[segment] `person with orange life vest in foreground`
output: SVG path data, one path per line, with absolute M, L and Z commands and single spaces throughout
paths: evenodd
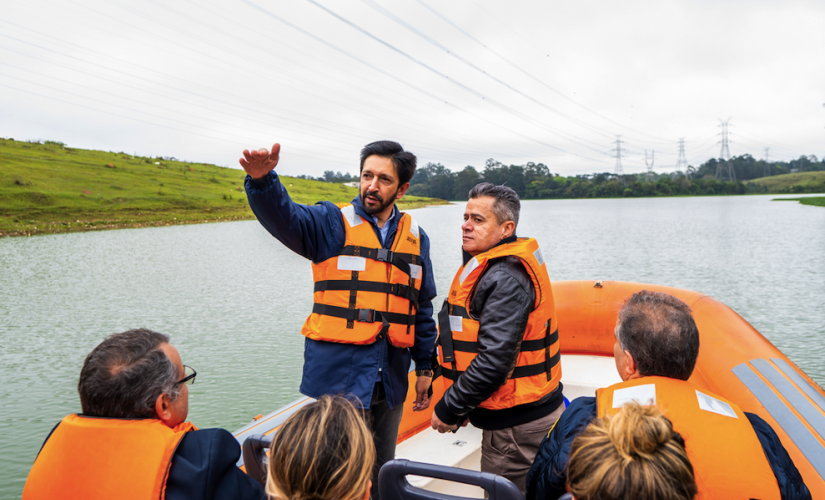
M 624 403 L 635 401 L 643 405 L 655 405 L 672 422 L 673 428 L 684 440 L 686 452 L 693 466 L 699 499 L 811 499 L 810 494 L 792 460 L 769 424 L 756 415 L 744 412 L 736 405 L 687 381 L 694 369 L 699 350 L 699 335 L 688 304 L 668 294 L 643 290 L 630 297 L 620 310 L 615 331 L 614 358 L 622 382 L 596 391 L 596 397 L 580 397 L 572 402 L 542 444 L 528 478 L 527 500 L 554 500 L 565 494 L 568 461 L 573 440 L 595 419 L 618 412 Z
M 168 336 L 145 329 L 137 329 L 109 336 L 85 358 L 78 384 L 82 414 L 68 415 L 53 429 L 40 451 L 28 476 L 22 496 L 24 500 L 69 499 L 104 500 L 200 500 L 221 499 L 260 500 L 266 498 L 263 487 L 235 466 L 241 454 L 238 442 L 224 429 L 197 430 L 191 423 L 185 422 L 188 412 L 188 385 L 194 382 L 196 371 L 182 364 L 179 353 L 169 342 Z
M 328 201 L 305 205 L 293 202 L 275 170 L 280 161 L 281 145 L 276 143 L 271 149 L 245 150 L 240 163 L 246 172 L 245 187 L 250 206 L 262 226 L 289 249 L 311 261 L 314 286 L 312 309 L 300 332 L 305 336 L 304 361 L 300 393 L 315 398 L 329 394 L 350 394 L 358 398 L 373 435 L 376 453 L 371 492 L 372 500 L 378 500 L 378 472 L 383 464 L 394 458 L 399 426 L 408 389 L 410 365 L 414 360 L 416 373 L 414 411 L 427 410 L 432 373 L 432 355 L 437 334 L 432 312 L 432 300 L 437 294 L 429 255 L 430 240 L 409 213 L 400 212 L 395 203 L 406 193 L 416 169 L 416 157 L 395 141 L 376 141 L 365 146 L 360 153 L 360 192 L 350 203 L 334 204 Z
M 462 225 L 464 265 L 458 270 L 438 318 L 440 370 L 447 388 L 442 399 L 435 405 L 431 426 L 442 433 L 455 430 L 468 421 L 483 430 L 481 470 L 502 475 L 524 492 L 526 476 L 542 439 L 564 410 L 557 322 L 551 286 L 543 256 L 535 239 L 515 237 L 521 205 L 518 196 L 511 188 L 481 182 L 470 191 Z

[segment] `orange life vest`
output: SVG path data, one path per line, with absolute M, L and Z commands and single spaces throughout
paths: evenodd
M 510 256 L 518 257 L 524 265 L 534 285 L 536 298 L 534 310 L 530 313 L 515 368 L 503 385 L 479 406 L 488 409 L 499 410 L 537 401 L 557 388 L 561 375 L 559 338 L 551 284 L 541 252 L 535 239 L 521 238 L 514 242 L 497 246 L 472 258 L 457 272 L 444 305 L 438 316 L 439 338 L 439 359 L 446 390 L 467 369 L 478 354 L 479 319 L 471 317 L 469 313 L 470 303 L 476 284 L 492 260 Z
M 172 456 L 185 433 L 197 429 L 189 422 L 172 429 L 156 419 L 116 419 L 89 417 L 73 414 L 64 418 L 44 444 L 28 476 L 23 493 L 23 500 L 52 500 L 58 498 L 93 500 L 136 500 L 163 499 Z
M 599 417 L 617 412 L 625 402 L 634 400 L 643 405 L 655 404 L 672 423 L 674 429 L 684 438 L 686 452 L 693 466 L 695 478 L 699 492 L 697 500 L 724 499 L 781 499 L 777 481 L 755 432 L 747 417 L 736 404 L 709 392 L 699 390 L 696 386 L 688 382 L 664 377 L 642 377 L 597 390 L 597 412 Z
M 314 340 L 356 344 L 370 344 L 387 335 L 392 345 L 399 347 L 411 347 L 414 343 L 415 316 L 418 306 L 418 296 L 423 277 L 420 254 L 420 231 L 417 224 L 409 214 L 402 213 L 391 249 L 383 249 L 371 224 L 360 217 L 351 204 L 341 204 L 346 236 L 344 247 L 339 255 L 312 266 L 315 285 L 313 311 L 304 323 L 301 333 Z

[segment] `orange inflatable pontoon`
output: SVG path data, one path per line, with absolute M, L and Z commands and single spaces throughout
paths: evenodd
M 614 329 L 619 308 L 627 297 L 643 289 L 668 293 L 681 299 L 691 307 L 700 335 L 700 352 L 691 382 L 738 404 L 743 411 L 757 414 L 773 427 L 802 475 L 814 498 L 825 498 L 825 392 L 810 378 L 737 313 L 712 297 L 699 293 L 665 286 L 613 281 L 565 281 L 552 283 L 558 318 L 562 355 L 562 379 L 565 395 L 570 399 L 583 395 L 595 396 L 595 389 L 620 381 L 613 362 Z M 461 429 L 455 434 L 439 435 L 430 429 L 432 407 L 444 392 L 438 380 L 433 385 L 434 392 L 430 408 L 422 412 L 412 412 L 413 393 L 408 396 L 399 433 L 398 457 L 476 469 L 480 449 L 480 430 L 469 428 Z M 304 398 L 248 425 L 234 433 L 241 444 L 251 434 L 272 434 L 291 413 L 311 400 Z M 431 489 L 461 494 L 461 490 L 432 484 Z M 417 486 L 429 487 L 426 482 Z

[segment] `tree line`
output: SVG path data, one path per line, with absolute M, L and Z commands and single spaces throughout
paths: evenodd
M 488 159 L 482 172 L 469 165 L 456 173 L 439 163 L 429 163 L 417 169 L 408 192 L 412 195 L 439 198 L 449 200 L 466 200 L 470 189 L 479 182 L 490 182 L 497 185 L 507 185 L 513 189 L 524 199 L 635 197 L 689 195 L 744 194 L 748 192 L 759 192 L 760 186 L 745 185 L 742 181 L 773 175 L 797 172 L 825 170 L 825 163 L 814 156 L 804 156 L 789 162 L 764 162 L 746 154 L 726 161 L 721 159 L 710 159 L 697 168 L 689 167 L 687 173 L 678 171 L 670 174 L 628 174 L 620 176 L 607 172 L 586 175 L 564 176 L 552 173 L 545 164 L 529 162 L 524 165 L 506 165 L 493 159 Z M 732 166 L 736 181 L 728 181 L 728 166 Z M 722 181 L 715 178 L 718 167 L 723 167 Z

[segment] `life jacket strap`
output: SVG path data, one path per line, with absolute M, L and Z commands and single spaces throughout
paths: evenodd
M 409 276 L 411 272 L 410 264 L 421 265 L 421 260 L 420 256 L 413 254 L 394 252 L 390 250 L 382 248 L 373 248 L 357 246 L 345 246 L 338 255 L 362 257 L 391 264 Z
M 465 307 L 451 304 L 447 302 L 446 306 L 448 310 L 448 314 L 454 316 L 459 316 L 463 318 L 470 319 L 474 319 L 470 315 Z
M 551 369 L 557 365 L 560 361 L 560 351 L 549 358 L 549 362 L 550 370 L 548 370 L 548 364 L 546 360 L 535 364 L 515 367 L 512 373 L 508 378 L 513 379 L 529 377 L 548 373 L 548 377 Z M 455 382 L 464 371 L 450 369 L 442 365 L 440 367 L 440 374 L 446 378 Z
M 444 305 L 438 315 L 439 334 L 438 343 L 440 347 L 444 362 L 449 363 L 455 363 L 454 348 L 454 341 L 451 328 L 450 329 L 449 308 L 450 305 L 445 298 Z
M 439 312 L 439 327 L 441 332 L 441 336 L 446 342 L 448 338 L 452 345 L 450 350 L 471 353 L 478 353 L 478 347 L 476 342 L 456 340 L 452 338 L 452 333 L 449 322 L 449 316 L 458 316 L 468 319 L 473 319 L 464 307 L 451 304 L 445 301 L 442 311 Z M 520 352 L 527 352 L 540 351 L 550 347 L 559 340 L 559 335 L 557 330 L 551 333 L 549 332 L 551 320 L 547 322 L 547 333 L 543 338 L 523 341 L 520 348 Z
M 371 309 L 352 309 L 316 303 L 313 306 L 313 313 L 346 319 L 348 321 L 353 321 L 371 323 L 380 321 L 384 323 L 386 328 L 391 323 L 407 325 L 409 321 L 409 314 L 393 313 Z
M 389 294 L 408 299 L 415 305 L 417 311 L 418 305 L 419 290 L 412 286 L 394 283 L 383 283 L 358 280 L 355 286 L 355 291 L 363 291 Z M 329 280 L 316 282 L 314 286 L 314 292 L 335 291 L 349 291 L 353 290 L 353 284 L 352 280 Z
M 517 378 L 533 376 L 545 373 L 548 381 L 552 379 L 552 370 L 560 361 L 560 350 L 554 355 L 550 355 L 550 348 L 559 341 L 559 335 L 557 327 L 553 332 L 552 318 L 546 322 L 544 338 L 522 341 L 519 352 L 528 352 L 545 351 L 545 361 L 536 364 L 516 367 L 509 378 Z M 444 362 L 455 365 L 455 351 L 478 354 L 478 343 L 474 341 L 455 340 L 450 324 L 450 316 L 457 316 L 469 319 L 473 319 L 464 307 L 451 304 L 445 299 L 443 306 L 438 315 L 439 332 L 438 343 L 440 347 Z M 454 370 L 444 367 L 440 374 L 451 380 L 455 381 L 463 371 Z
M 547 376 L 547 380 L 550 381 L 552 377 L 551 372 L 553 368 L 560 358 L 560 348 L 555 356 L 550 356 L 550 347 L 559 340 L 559 335 L 557 327 L 551 334 L 552 324 L 552 318 L 547 320 L 546 333 L 544 338 L 545 362 L 545 369 Z

